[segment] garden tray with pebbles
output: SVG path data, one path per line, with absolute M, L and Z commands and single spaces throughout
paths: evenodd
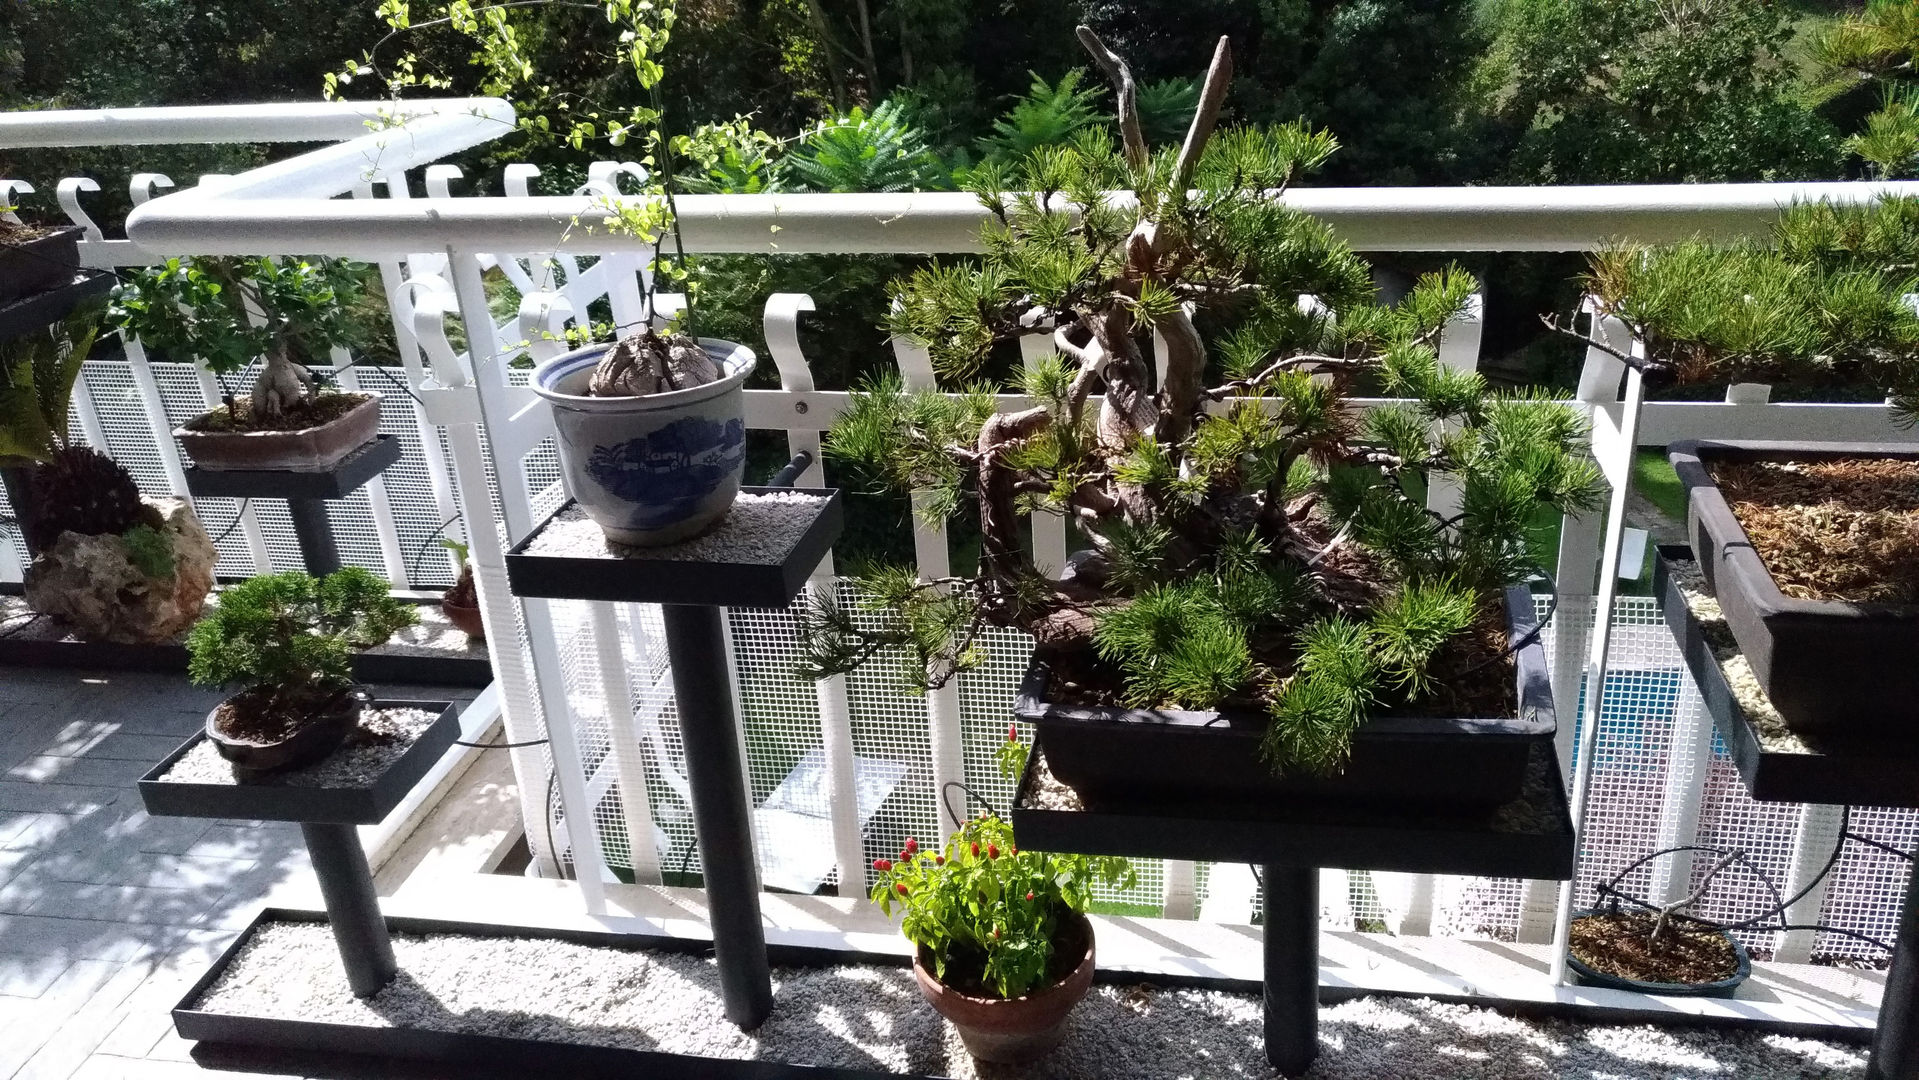
M 1749 662 L 1733 638 L 1718 602 L 1708 591 L 1705 579 L 1696 560 L 1668 560 L 1668 571 L 1674 579 L 1691 615 L 1699 623 L 1706 640 L 1742 713 L 1758 734 L 1762 748 L 1769 753 L 1809 754 L 1813 752 L 1800 736 L 1789 730 L 1755 675 Z
M 792 549 L 798 536 L 814 521 L 826 499 L 818 495 L 796 492 L 739 493 L 729 514 L 709 532 L 683 543 L 661 547 L 636 548 L 612 543 L 579 506 L 571 506 L 557 514 L 523 549 L 525 555 L 577 558 L 631 558 L 708 563 L 779 565 Z
M 774 969 L 775 1006 L 766 1024 L 746 1034 L 722 1019 L 716 966 L 693 956 L 575 944 L 543 939 L 395 934 L 400 973 L 394 984 L 368 1000 L 352 996 L 323 923 L 264 923 L 191 1008 L 217 1014 L 384 1028 L 400 1027 L 751 1060 L 966 1078 L 1078 1078 L 1270 1077 L 1257 995 L 1139 985 L 1097 985 L 1072 1016 L 1065 1044 L 1045 1060 L 1023 1067 L 976 1066 L 954 1033 L 921 999 L 906 967 L 862 966 Z M 1415 999 L 1361 999 L 1321 1010 L 1322 1056 L 1307 1076 L 1316 1080 L 1430 1076 L 1433 1061 L 1447 1061 L 1446 1075 L 1479 1080 L 1535 1080 L 1572 1075 L 1602 1075 L 1622 1080 L 1704 1074 L 1754 1079 L 1863 1077 L 1863 1049 L 1779 1036 L 1641 1027 L 1595 1027 L 1513 1018 L 1488 1010 Z
M 200 740 L 156 780 L 163 782 L 196 784 L 336 788 L 369 787 L 411 748 L 439 715 L 415 708 L 368 709 L 362 711 L 360 722 L 343 747 L 324 760 L 306 768 L 270 774 L 244 773 L 223 757 L 209 740 Z

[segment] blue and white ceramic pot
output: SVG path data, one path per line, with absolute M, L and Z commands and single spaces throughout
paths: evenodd
M 743 383 L 756 365 L 755 353 L 742 345 L 714 339 L 700 339 L 701 346 L 719 363 L 723 377 L 705 385 L 642 397 L 594 397 L 586 392 L 593 369 L 610 344 L 598 344 L 558 356 L 539 365 L 532 375 L 532 389 L 552 405 L 560 466 L 569 493 L 614 543 L 641 546 L 665 546 L 694 537 L 722 519 L 734 503 L 746 461 Z

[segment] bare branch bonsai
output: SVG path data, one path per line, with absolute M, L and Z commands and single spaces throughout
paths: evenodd
M 911 568 L 883 568 L 864 575 L 865 615 L 825 604 L 809 612 L 805 636 L 812 672 L 849 671 L 889 646 L 905 646 L 914 679 L 936 685 L 978 660 L 986 627 L 1019 627 L 1051 651 L 1091 650 L 1123 680 L 1123 700 L 1139 706 L 1255 706 L 1273 715 L 1266 755 L 1280 769 L 1337 770 L 1352 730 L 1376 707 L 1423 701 L 1441 690 L 1435 672 L 1458 674 L 1488 661 L 1481 648 L 1504 584 L 1525 579 L 1539 563 L 1526 538 L 1537 512 L 1592 507 L 1597 476 L 1575 452 L 1582 432 L 1574 413 L 1545 399 L 1492 396 L 1479 375 L 1442 366 L 1435 351 L 1441 330 L 1461 314 L 1476 284 L 1456 269 L 1429 275 L 1396 307 L 1377 304 L 1367 267 L 1321 223 L 1276 198 L 1335 151 L 1333 138 L 1300 125 L 1215 130 L 1232 64 L 1222 39 L 1186 139 L 1176 150 L 1145 145 L 1127 64 L 1083 27 L 1079 37 L 1119 87 L 1121 147 L 1100 131 L 1034 153 L 1014 168 L 981 167 L 974 188 L 991 215 L 978 262 L 930 265 L 898 284 L 892 332 L 925 344 L 942 379 L 969 385 L 967 394 L 909 393 L 892 377 L 869 384 L 831 433 L 827 452 L 921 495 L 927 519 L 945 518 L 966 495 L 977 499 L 983 543 L 979 571 L 960 588 L 919 582 Z M 1001 414 L 978 379 L 1005 346 L 1030 333 L 1050 334 L 1059 354 L 1025 368 L 1017 383 L 1037 405 Z M 1039 574 L 1021 541 L 1022 513 L 1061 514 L 1090 546 L 1060 581 Z M 1426 509 L 1426 491 L 1440 482 L 1459 486 L 1461 511 L 1447 518 Z M 1414 400 L 1356 415 L 1347 398 L 1359 386 Z M 1163 339 L 1164 372 L 1156 378 L 1142 343 L 1150 331 Z

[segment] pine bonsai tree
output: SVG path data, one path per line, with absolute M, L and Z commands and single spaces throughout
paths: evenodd
M 1904 423 L 1919 421 L 1919 320 L 1912 297 L 1919 292 L 1919 199 L 1899 197 L 1860 206 L 1800 203 L 1787 207 L 1766 238 L 1716 244 L 1701 239 L 1655 248 L 1622 244 L 1594 254 L 1584 285 L 1603 313 L 1619 319 L 1645 347 L 1646 359 L 1639 361 L 1555 318 L 1548 325 L 1645 369 L 1653 378 L 1695 382 L 1773 381 L 1812 378 L 1861 379 L 1887 392 Z
M 1526 538 L 1539 510 L 1579 511 L 1595 505 L 1596 472 L 1575 453 L 1582 431 L 1571 410 L 1530 396 L 1493 396 L 1479 375 L 1441 366 L 1435 344 L 1476 287 L 1457 270 L 1426 276 L 1398 306 L 1376 303 L 1366 266 L 1323 224 L 1273 197 L 1332 154 L 1333 138 L 1298 125 L 1213 131 L 1231 73 L 1229 46 L 1221 40 L 1183 145 L 1155 152 L 1145 143 L 1129 67 L 1083 27 L 1079 36 L 1116 85 L 1121 143 L 1089 130 L 1068 146 L 1036 150 L 1013 168 L 981 167 L 972 179 L 991 215 L 979 261 L 928 266 L 899 283 L 892 332 L 925 343 L 942 378 L 969 386 L 962 396 L 906 392 L 896 378 L 869 384 L 829 435 L 828 453 L 924 496 L 921 511 L 935 521 L 975 497 L 983 536 L 977 577 L 922 583 L 909 567 L 874 568 L 859 581 L 869 618 L 826 603 L 808 612 L 805 639 L 814 674 L 852 670 L 890 645 L 908 648 L 914 680 L 937 685 L 980 658 L 985 627 L 1019 627 L 1046 650 L 1091 652 L 1120 679 L 1119 698 L 1138 706 L 1261 707 L 1273 716 L 1265 753 L 1277 769 L 1337 770 L 1353 730 L 1377 706 L 1427 702 L 1445 682 L 1499 656 L 1487 637 L 1505 584 L 1526 578 L 1540 561 Z M 1018 376 L 1033 407 L 999 414 L 979 376 L 1019 336 L 1050 331 L 1059 354 Z M 1021 512 L 1063 514 L 1090 548 L 1059 582 L 1039 574 L 1021 541 Z M 1425 492 L 1438 483 L 1458 485 L 1461 512 L 1445 517 L 1426 509 Z M 1347 397 L 1359 386 L 1413 400 L 1356 414 Z M 1164 371 L 1156 377 L 1141 345 L 1149 331 L 1164 340 Z

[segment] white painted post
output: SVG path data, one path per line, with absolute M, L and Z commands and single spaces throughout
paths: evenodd
M 364 485 L 387 579 L 394 585 L 403 588 L 411 588 L 410 569 L 399 539 L 386 484 L 382 476 L 376 475 Z M 352 357 L 343 349 L 336 346 L 332 351 L 336 377 L 345 391 L 356 392 L 365 389 L 358 368 L 352 366 Z M 389 393 L 385 395 L 385 409 L 412 407 L 409 399 Z
M 1824 869 L 1834 850 L 1842 841 L 1841 830 L 1842 808 L 1834 805 L 1804 804 L 1801 808 L 1795 831 L 1784 895 L 1789 898 L 1806 889 L 1805 895 L 1785 909 L 1783 922 L 1787 925 L 1810 926 L 1818 923 L 1831 882 L 1831 874 L 1812 880 Z M 1817 930 L 1791 930 L 1782 933 L 1773 958 L 1775 963 L 1810 963 L 1816 942 Z
M 1575 837 L 1574 877 L 1562 886 L 1555 928 L 1551 975 L 1555 984 L 1564 984 L 1570 923 L 1577 885 L 1579 849 L 1585 838 L 1585 818 L 1597 744 L 1624 525 L 1624 515 L 1631 484 L 1632 462 L 1637 447 L 1637 430 L 1644 397 L 1643 377 L 1637 368 L 1627 368 L 1624 400 L 1593 409 L 1593 445 L 1595 458 L 1612 487 L 1595 602 L 1594 623 L 1585 674 L 1586 693 L 1581 714 L 1570 807 Z M 1632 343 L 1636 355 L 1642 347 Z
M 638 884 L 660 884 L 661 875 L 649 789 L 646 778 L 644 751 L 637 737 L 637 726 L 633 706 L 633 694 L 623 653 L 618 604 L 596 601 L 587 605 L 591 613 L 593 634 L 609 733 L 609 745 L 629 847 L 631 869 Z
M 949 680 L 944 686 L 927 691 L 928 733 L 937 829 L 942 842 L 956 829 L 944 809 L 947 783 L 965 781 L 960 707 L 957 680 Z M 950 559 L 944 527 L 928 523 L 921 511 L 926 499 L 923 492 L 912 493 L 912 526 L 917 568 L 923 581 L 951 576 Z M 929 354 L 924 347 L 899 336 L 892 339 L 896 358 L 907 390 L 935 389 L 938 385 Z M 961 803 L 955 803 L 955 812 L 966 813 Z

